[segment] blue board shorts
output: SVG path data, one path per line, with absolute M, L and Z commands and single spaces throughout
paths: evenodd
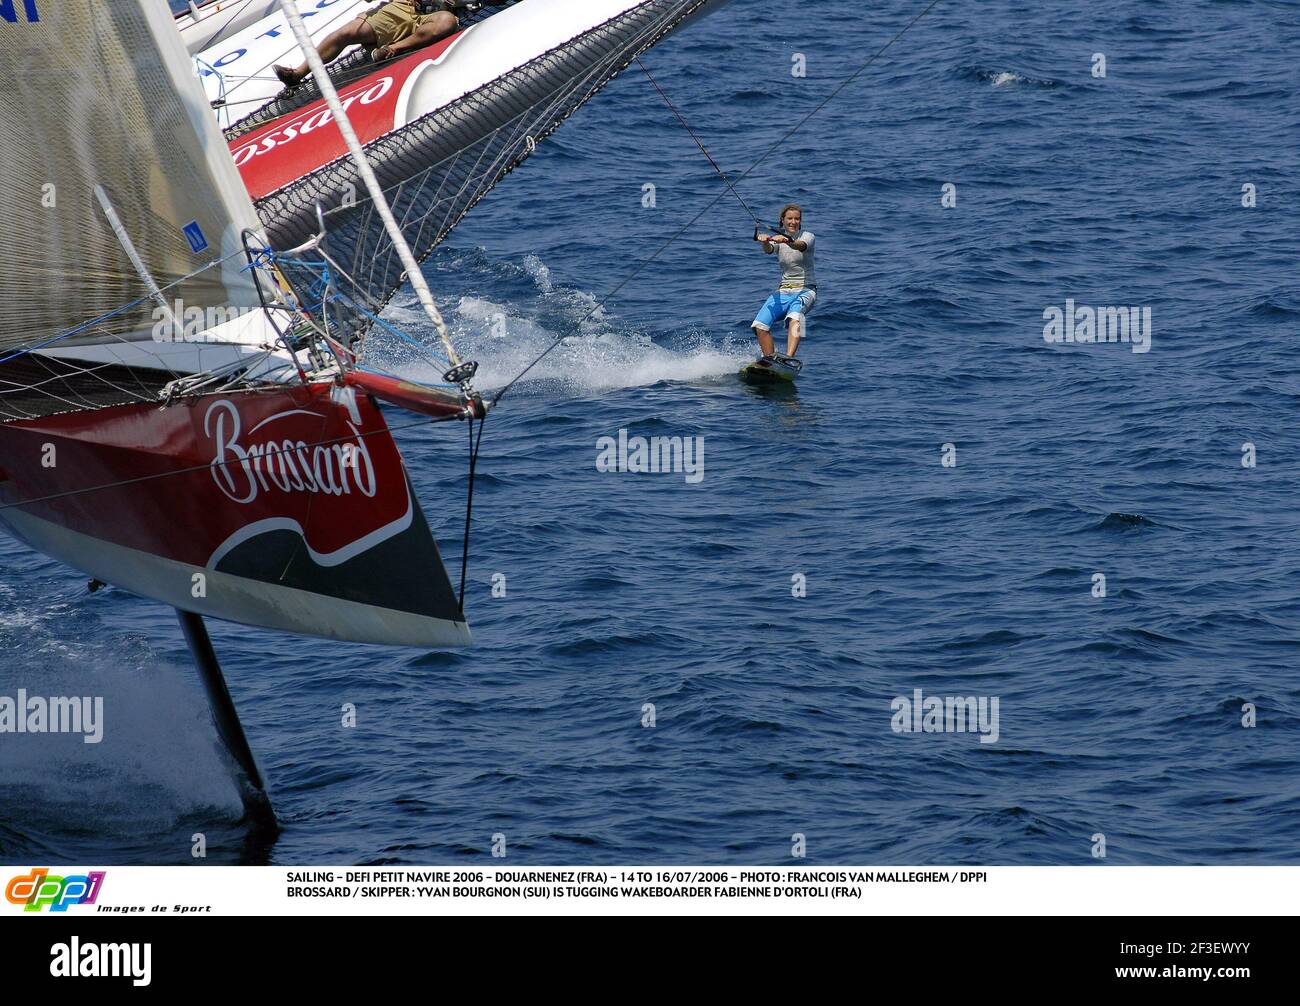
M 767 300 L 752 323 L 753 326 L 767 332 L 786 318 L 804 319 L 813 309 L 816 299 L 816 290 L 809 288 L 799 290 L 779 290 Z M 807 336 L 806 325 L 804 335 Z

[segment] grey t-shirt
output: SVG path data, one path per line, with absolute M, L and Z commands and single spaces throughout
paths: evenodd
M 808 249 L 803 253 L 785 244 L 777 244 L 777 252 L 782 272 L 781 289 L 786 290 L 796 289 L 816 288 L 816 281 L 814 265 L 815 237 L 811 232 L 803 231 L 796 240 L 806 243 Z

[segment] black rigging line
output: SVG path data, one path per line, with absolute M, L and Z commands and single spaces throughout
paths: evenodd
M 484 428 L 486 424 L 485 418 L 479 420 L 477 438 L 474 433 L 475 415 L 471 412 L 468 416 L 470 445 L 466 516 L 463 541 L 462 564 L 458 605 L 462 616 L 464 612 L 464 601 L 469 553 L 473 499 L 477 462 Z
M 250 4 L 245 3 L 236 6 L 231 12 L 230 16 L 221 27 L 212 36 L 206 48 L 210 48 L 214 45 L 227 40 L 223 37 L 227 29 Z M 195 19 L 194 23 L 196 27 L 202 25 L 202 16 L 200 12 L 200 17 Z M 212 14 L 220 13 L 219 9 Z M 180 13 L 193 13 L 189 11 Z
M 602 309 L 608 300 L 639 275 L 666 250 L 701 219 L 728 193 L 724 190 L 714 197 L 704 208 L 603 297 L 566 332 L 557 338 L 493 397 L 492 406 L 496 406 L 515 384 L 520 380 L 565 340 L 577 332 L 581 325 Z M 737 181 L 743 180 L 751 174 L 779 148 L 858 78 L 886 51 L 935 7 L 941 0 L 932 0 L 929 4 L 878 50 L 858 69 L 843 81 L 824 99 L 763 153 L 755 162 L 738 177 Z M 729 181 L 729 189 L 735 190 Z
M 730 179 L 654 77 L 653 77 L 638 55 L 636 62 L 647 78 L 655 88 L 709 162 L 753 220 L 757 227 L 762 227 L 762 222 L 741 196 Z

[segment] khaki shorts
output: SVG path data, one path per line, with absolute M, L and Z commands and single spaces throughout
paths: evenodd
M 407 0 L 397 0 L 386 4 L 379 10 L 363 17 L 375 32 L 378 46 L 388 46 L 409 38 L 418 27 L 434 15 L 420 15 L 416 14 L 414 5 Z

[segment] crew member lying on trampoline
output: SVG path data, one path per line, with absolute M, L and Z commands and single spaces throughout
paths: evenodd
M 360 45 L 371 51 L 371 56 L 376 62 L 391 59 L 430 45 L 454 33 L 460 24 L 452 9 L 457 5 L 449 0 L 393 0 L 373 9 L 331 34 L 318 44 L 318 50 L 323 62 L 328 64 L 353 45 Z M 273 70 L 286 87 L 294 87 L 311 73 L 306 62 L 295 68 L 276 65 Z

